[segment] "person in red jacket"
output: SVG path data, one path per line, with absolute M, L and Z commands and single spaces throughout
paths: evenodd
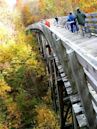
M 50 27 L 50 22 L 46 20 L 45 23 L 46 26 Z

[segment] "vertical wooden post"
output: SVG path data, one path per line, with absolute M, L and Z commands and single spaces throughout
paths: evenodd
M 37 40 L 40 52 L 42 53 L 43 52 L 42 47 L 42 45 L 40 37 L 40 33 L 36 33 Z
M 53 74 L 53 93 L 55 106 L 55 109 L 56 113 L 58 109 L 57 100 L 57 95 L 56 91 L 57 85 L 57 76 L 56 71 L 55 60 L 53 58 L 52 62 L 52 66 Z
M 54 109 L 57 113 L 57 109 L 56 98 L 55 90 L 56 88 L 55 81 L 54 72 L 53 59 L 53 57 L 49 57 L 51 58 L 48 58 L 48 62 L 49 66 L 48 64 L 49 69 L 50 81 L 51 95 L 53 106 Z
M 72 116 L 73 122 L 73 127 L 74 129 L 78 129 L 76 118 L 74 112 L 73 108 L 72 107 L 72 112 L 73 118 Z
M 57 71 L 55 63 L 55 60 L 53 60 L 53 71 L 54 83 L 55 89 L 57 92 L 58 108 L 59 110 L 60 119 L 60 123 L 61 129 L 63 129 L 64 125 L 64 108 L 63 95 L 63 88 L 64 84 L 62 80 L 59 81 L 57 77 L 58 75 L 57 76 Z M 54 93 L 55 93 L 55 92 L 54 91 Z M 56 98 L 56 95 L 55 96 Z
M 96 114 L 93 108 L 93 107 L 89 91 L 87 84 L 86 79 L 83 68 L 79 63 L 76 56 L 74 51 L 71 51 L 68 55 L 69 60 L 70 62 L 72 73 L 73 76 L 77 87 L 80 95 L 82 104 L 84 108 L 85 114 L 86 116 L 89 129 L 97 129 L 97 123 Z
M 40 51 L 43 55 L 44 57 L 44 53 L 42 40 L 41 35 L 43 34 L 38 33 L 40 34 L 37 34 L 38 43 L 40 48 Z
M 64 121 L 64 108 L 63 95 L 63 89 L 64 83 L 62 81 L 58 81 L 57 87 L 58 97 L 59 105 L 59 109 L 60 121 L 61 129 L 65 128 L 64 127 L 65 122 Z
M 41 34 L 41 39 L 43 51 L 43 55 L 46 60 L 46 46 L 45 48 L 46 45 L 44 36 Z

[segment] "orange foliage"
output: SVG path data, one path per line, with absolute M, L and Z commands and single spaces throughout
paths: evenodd
M 74 3 L 76 8 L 78 5 L 81 9 L 82 10 L 86 12 L 86 13 L 95 12 L 97 11 L 97 0 L 72 0 L 72 5 Z M 74 6 L 73 5 L 73 7 L 74 7 Z
M 23 15 L 23 19 L 24 25 L 27 25 L 33 23 L 34 18 L 33 18 L 28 5 L 27 4 L 23 6 L 22 11 Z

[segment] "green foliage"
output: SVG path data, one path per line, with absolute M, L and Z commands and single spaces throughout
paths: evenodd
M 0 18 L 1 22 L 0 27 L 1 27 L 0 34 L 0 83 L 0 129 L 22 129 L 27 128 L 32 129 L 35 124 L 37 129 L 41 124 L 41 129 L 46 128 L 44 127 L 51 129 L 55 128 L 58 129 L 59 127 L 57 123 L 56 117 L 54 113 L 51 109 L 49 109 L 51 101 L 50 98 L 50 92 L 48 92 L 48 96 L 45 96 L 48 89 L 48 77 L 46 76 L 45 65 L 39 52 L 37 42 L 35 38 L 34 37 L 36 36 L 31 34 L 27 35 L 25 33 L 25 28 L 22 21 L 21 13 L 16 10 L 13 11 L 15 12 L 8 11 L 11 9 L 5 8 L 4 9 L 4 13 L 2 10 L 0 13 Z M 54 11 L 53 9 L 54 1 L 53 2 L 52 0 L 50 5 L 49 1 L 45 1 L 48 5 L 46 9 L 46 13 L 51 11 L 52 9 L 52 16 Z M 25 17 L 29 12 L 29 10 L 26 10 L 26 12 Z M 49 104 L 48 108 L 44 103 Z M 43 115 L 41 120 L 40 115 Z M 2 8 L 1 6 L 0 9 Z M 39 109 L 41 108 L 42 110 Z
M 44 68 L 45 66 L 39 53 L 37 45 L 35 40 L 32 35 L 26 35 L 25 33 L 25 29 L 21 20 L 21 16 L 19 12 L 15 10 L 14 13 L 10 12 L 9 10 L 7 14 L 5 14 L 5 13 L 7 9 L 5 8 L 4 7 L 5 12 L 2 12 L 2 15 L 0 16 L 1 22 L 2 20 L 2 25 L 7 23 L 8 26 L 3 25 L 0 31 L 0 39 L 2 44 L 0 46 L 0 129 L 16 129 L 30 127 L 34 124 L 34 120 L 33 119 L 35 115 L 35 113 L 34 109 L 37 104 L 41 102 L 40 100 L 42 96 L 44 96 L 48 87 L 47 84 L 47 78 L 45 75 L 45 70 Z M 9 25 L 11 31 L 7 31 L 9 30 Z M 5 16 L 5 21 L 4 19 Z
M 15 107 L 19 106 L 18 107 L 21 114 L 20 116 L 22 120 L 21 122 L 26 123 L 22 126 L 31 126 L 34 114 L 33 109 L 34 109 L 34 105 L 36 105 L 37 101 L 38 100 L 32 97 L 36 96 L 38 98 L 39 96 L 42 97 L 47 89 L 47 79 L 45 75 L 45 72 L 44 65 L 41 60 L 41 58 L 36 51 L 35 44 L 31 47 L 27 44 L 21 43 L 19 44 L 10 44 L 12 45 L 4 44 L 0 49 L 2 51 L 1 56 L 2 54 L 1 63 L 0 61 L 1 65 L 2 75 L 5 80 L 9 85 L 10 87 L 5 86 L 7 92 L 7 88 L 10 94 L 10 96 L 9 97 L 13 99 L 13 103 L 15 100 Z M 5 100 L 9 101 L 9 104 L 13 104 L 7 99 Z M 2 92 L 4 88 L 3 84 L 1 93 Z M 18 127 L 19 125 L 20 124 L 16 125 L 13 127 Z M 11 116 L 13 116 L 13 113 L 10 112 Z M 13 111 L 17 109 L 15 108 L 14 110 L 13 108 L 11 110 Z M 33 47 L 35 49 L 32 51 Z M 11 118 L 8 119 L 11 120 Z M 9 107 L 8 109 L 10 109 Z M 29 110 L 30 108 L 30 112 Z M 18 112 L 17 114 L 19 114 Z M 8 106 L 8 103 L 7 104 Z M 13 106 L 14 108 L 14 105 Z

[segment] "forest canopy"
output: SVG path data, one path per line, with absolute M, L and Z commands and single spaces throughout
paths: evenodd
M 66 15 L 71 11 L 76 11 L 74 10 L 78 7 L 82 8 L 80 9 L 86 13 L 95 12 L 97 11 L 97 0 L 27 0 L 25 4 L 23 1 L 24 0 L 18 0 L 17 3 L 17 7 L 22 11 L 23 15 L 24 24 L 27 25 L 39 20 L 48 18 L 58 16 L 62 16 Z

